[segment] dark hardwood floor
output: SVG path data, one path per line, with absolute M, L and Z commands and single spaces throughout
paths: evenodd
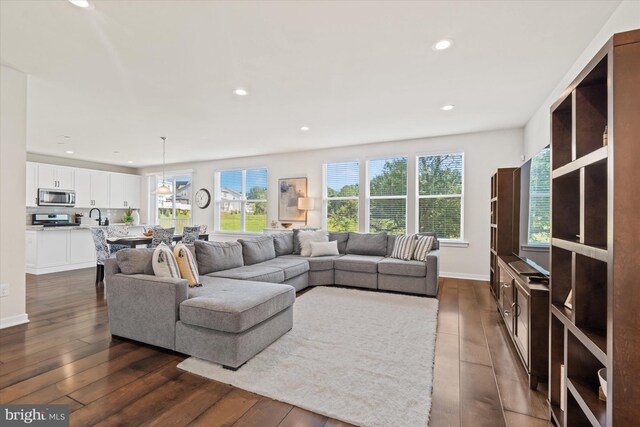
M 344 426 L 348 424 L 179 370 L 175 367 L 185 356 L 157 348 L 110 338 L 107 311 L 103 288 L 94 286 L 95 270 L 86 270 L 38 276 L 27 275 L 27 309 L 31 323 L 0 330 L 0 403 L 57 403 L 69 405 L 72 426 L 106 425 L 226 426 Z M 545 393 L 529 391 L 525 374 L 500 320 L 486 283 L 442 278 L 433 396 L 430 426 L 548 426 Z

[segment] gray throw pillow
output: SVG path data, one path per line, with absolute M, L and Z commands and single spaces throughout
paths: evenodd
M 387 232 L 373 233 L 358 233 L 350 232 L 347 243 L 346 252 L 348 254 L 353 254 L 377 256 L 385 256 L 387 252 Z
M 439 242 L 437 236 L 435 232 L 420 232 L 422 233 L 417 233 L 418 236 L 433 236 L 434 238 L 434 240 L 431 250 L 438 250 L 439 248 Z
M 272 236 L 262 236 L 257 238 L 245 239 L 238 239 L 238 241 L 242 246 L 242 252 L 244 261 L 244 265 L 251 265 L 266 261 L 275 258 L 276 256 L 274 245 L 274 241 Z
M 127 275 L 136 274 L 142 274 L 153 275 L 152 258 L 155 249 L 139 248 L 130 248 L 119 250 L 116 254 L 116 259 L 119 268 L 122 273 Z
M 293 233 L 279 233 L 272 235 L 274 241 L 274 245 L 276 256 L 288 255 L 293 253 Z
M 349 232 L 330 232 L 329 235 L 329 241 L 337 241 L 338 249 L 339 253 L 341 254 L 345 254 L 346 252 L 347 245 L 349 236 Z
M 316 231 L 320 229 L 316 228 L 305 228 L 304 230 L 298 229 L 293 229 L 293 250 L 292 254 L 296 255 L 300 255 L 301 251 L 301 247 L 300 243 L 299 236 L 300 231 Z
M 194 242 L 196 251 L 196 259 L 198 266 L 199 275 L 205 275 L 214 272 L 240 267 L 244 265 L 242 250 L 242 245 L 238 242 L 211 242 L 198 240 Z

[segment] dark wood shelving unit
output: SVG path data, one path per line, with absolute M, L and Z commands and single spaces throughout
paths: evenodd
M 497 260 L 499 255 L 510 255 L 518 252 L 517 246 L 518 242 L 517 233 L 519 231 L 514 229 L 513 214 L 515 198 L 514 195 L 514 171 L 518 168 L 499 168 L 491 178 L 491 197 L 490 202 L 491 206 L 490 241 L 490 282 L 491 290 L 495 298 L 498 299 L 498 289 L 499 283 L 498 270 L 498 264 Z
M 562 427 L 589 425 L 601 427 L 637 425 L 640 415 L 640 370 L 638 318 L 640 307 L 640 249 L 637 244 L 640 234 L 640 192 L 635 189 L 640 180 L 640 29 L 614 35 L 551 108 L 552 195 L 551 200 L 551 266 L 549 338 L 549 416 L 553 423 Z M 602 368 L 607 370 L 606 402 L 599 399 L 599 383 L 597 371 Z M 564 305 L 571 292 L 571 308 Z

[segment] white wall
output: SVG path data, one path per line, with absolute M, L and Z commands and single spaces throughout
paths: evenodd
M 9 295 L 0 299 L 0 328 L 27 322 L 25 283 L 25 223 L 24 219 L 26 160 L 26 110 L 27 78 L 25 74 L 11 68 L 0 66 L 0 284 L 7 284 L 11 287 Z
M 27 152 L 27 161 L 63 166 L 82 168 L 113 172 L 131 174 L 137 174 L 137 168 L 116 165 L 86 161 L 77 159 L 73 159 Z
M 277 183 L 279 178 L 306 176 L 308 180 L 308 195 L 316 199 L 316 207 L 321 206 L 322 188 L 322 165 L 326 162 L 350 160 L 359 160 L 363 170 L 367 159 L 383 156 L 409 155 L 409 194 L 415 194 L 415 155 L 420 154 L 460 151 L 465 153 L 465 181 L 464 238 L 468 243 L 468 247 L 446 247 L 442 249 L 441 275 L 488 279 L 489 268 L 488 257 L 489 240 L 490 178 L 496 168 L 519 166 L 522 153 L 523 129 L 508 129 L 488 132 L 409 140 L 273 155 L 178 164 L 167 166 L 167 172 L 174 170 L 193 170 L 193 189 L 206 188 L 213 194 L 215 171 L 236 168 L 268 167 L 268 220 L 277 219 Z M 194 208 L 194 224 L 206 224 L 213 228 L 215 207 L 213 203 L 205 210 Z M 415 232 L 415 200 L 410 197 L 408 203 L 408 232 Z M 319 209 L 308 213 L 310 226 L 322 226 L 322 213 Z M 155 173 L 159 171 L 158 167 L 139 169 L 140 173 Z
M 544 147 L 550 144 L 550 107 L 567 87 L 613 34 L 640 28 L 640 1 L 634 0 L 625 0 L 616 9 L 609 19 L 587 47 L 580 55 L 574 64 L 562 78 L 556 87 L 549 95 L 545 101 L 531 118 L 525 126 L 524 139 L 524 152 L 527 159 L 531 158 Z

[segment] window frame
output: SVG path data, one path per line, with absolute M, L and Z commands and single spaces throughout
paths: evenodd
M 188 178 L 191 183 L 191 193 L 190 197 L 191 213 L 187 226 L 192 226 L 193 222 L 194 210 L 193 171 L 176 171 L 165 175 L 165 179 L 164 182 L 171 182 L 171 186 L 172 192 L 171 196 L 172 204 L 172 219 L 173 225 L 175 228 L 176 214 L 176 180 Z M 154 173 L 150 175 L 149 184 L 150 184 L 149 193 L 149 205 L 153 208 L 149 210 L 148 221 L 150 223 L 159 225 L 160 223 L 158 212 L 159 209 L 158 200 L 159 195 L 155 192 L 162 180 L 162 173 Z
M 361 162 L 357 159 L 348 160 L 326 161 L 322 163 L 322 228 L 328 231 L 328 207 L 329 201 L 340 200 L 356 200 L 358 203 L 358 230 L 362 230 L 362 225 L 360 220 L 361 206 L 360 196 L 361 192 Z M 358 195 L 354 196 L 329 197 L 327 190 L 328 179 L 327 170 L 327 166 L 330 164 L 338 164 L 340 163 L 357 163 L 358 167 Z
M 368 233 L 370 232 L 370 218 L 371 208 L 370 204 L 371 200 L 396 199 L 405 199 L 405 227 L 404 234 L 407 234 L 409 229 L 408 218 L 409 182 L 410 169 L 409 166 L 410 165 L 409 160 L 411 156 L 408 154 L 398 154 L 396 155 L 386 155 L 371 157 L 367 157 L 365 160 L 365 169 L 364 173 L 365 185 L 365 194 L 364 198 L 365 204 L 364 227 L 364 231 Z M 397 158 L 405 158 L 407 169 L 406 173 L 407 177 L 406 184 L 406 194 L 403 196 L 371 196 L 370 191 L 370 179 L 369 175 L 370 167 L 370 162 L 377 160 L 395 159 Z
M 527 227 L 527 239 L 526 247 L 531 248 L 550 248 L 550 241 L 544 242 L 534 242 L 530 241 L 531 235 L 532 202 L 534 195 L 531 189 L 531 177 L 534 159 L 545 150 L 549 150 L 549 159 L 551 155 L 550 150 L 551 150 L 550 146 L 547 146 L 532 158 L 529 171 L 529 192 L 527 206 L 528 210 Z M 550 203 L 551 197 L 551 163 L 549 163 L 549 192 L 544 193 L 537 192 L 535 197 L 547 196 Z M 549 203 L 549 220 L 551 220 L 550 213 L 551 208 Z M 549 221 L 549 230 L 551 225 Z
M 461 151 L 445 151 L 421 153 L 417 153 L 415 157 L 415 229 L 418 233 L 420 229 L 420 199 L 435 198 L 460 198 L 460 237 L 455 239 L 438 237 L 438 241 L 446 243 L 466 243 L 465 238 L 465 208 L 465 181 L 466 173 L 465 152 Z M 446 155 L 460 155 L 462 159 L 462 167 L 461 194 L 421 195 L 419 186 L 420 180 L 420 167 L 419 162 L 420 158 L 425 157 L 445 156 Z
M 264 202 L 266 207 L 266 218 L 264 228 L 268 227 L 268 187 L 269 171 L 267 167 L 261 166 L 256 167 L 236 168 L 223 169 L 216 171 L 214 178 L 216 184 L 214 194 L 215 212 L 214 229 L 215 233 L 224 234 L 262 234 L 263 231 L 246 231 L 246 207 L 247 203 L 251 203 Z M 241 183 L 241 199 L 232 201 L 240 204 L 240 230 L 220 230 L 221 207 L 223 202 L 222 198 L 221 177 L 222 173 L 227 172 L 242 172 Z M 246 186 L 247 180 L 247 170 L 259 170 L 263 168 L 266 172 L 266 190 L 267 198 L 263 199 L 246 199 L 247 190 Z

